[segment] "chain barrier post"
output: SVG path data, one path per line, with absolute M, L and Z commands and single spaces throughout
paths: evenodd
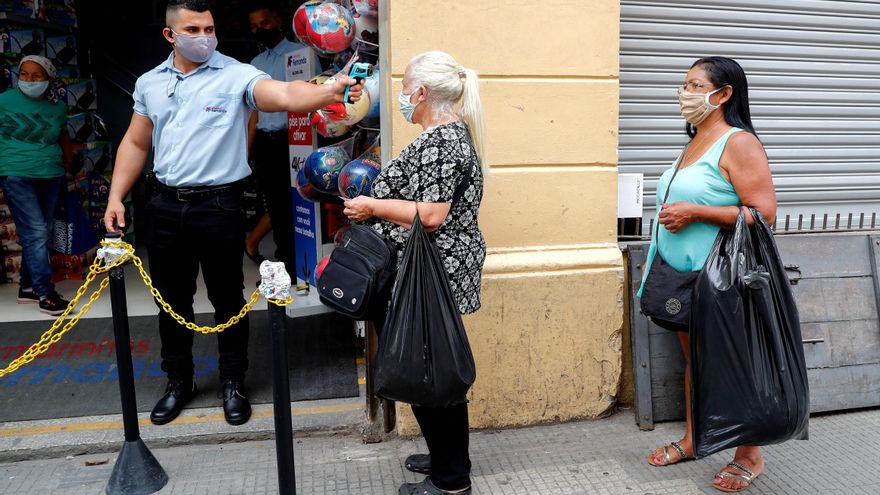
M 116 351 L 125 440 L 114 467 L 106 489 L 106 495 L 145 495 L 155 493 L 165 486 L 168 480 L 167 474 L 140 437 L 137 414 L 135 388 L 130 343 L 123 263 L 111 269 L 109 273 L 109 283 Z M 105 264 L 110 264 L 124 254 L 125 249 L 108 247 L 102 247 Z M 105 238 L 109 241 L 120 241 L 121 233 L 107 233 Z
M 296 495 L 294 453 L 288 359 L 288 341 L 286 329 L 286 311 L 284 306 L 278 304 L 278 300 L 290 300 L 291 282 L 283 263 L 264 261 L 260 267 L 261 280 L 259 291 L 267 300 L 272 336 L 273 401 L 278 479 L 280 495 Z

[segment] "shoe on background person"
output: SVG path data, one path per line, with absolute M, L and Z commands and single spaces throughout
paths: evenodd
M 17 304 L 35 304 L 39 303 L 40 299 L 39 297 L 32 287 L 25 288 L 21 286 L 18 291 Z
M 40 298 L 38 302 L 40 311 L 51 316 L 56 316 L 62 314 L 67 308 L 70 303 L 64 299 L 55 291 L 51 291 L 45 298 Z M 20 300 L 21 298 L 21 291 L 20 293 Z

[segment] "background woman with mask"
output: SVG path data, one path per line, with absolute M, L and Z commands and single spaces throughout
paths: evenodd
M 488 170 L 483 149 L 483 128 L 481 103 L 477 76 L 473 70 L 462 67 L 448 54 L 435 51 L 418 55 L 409 62 L 404 75 L 402 92 L 399 97 L 400 111 L 408 122 L 421 125 L 424 131 L 395 158 L 383 167 L 372 188 L 373 197 L 360 196 L 345 202 L 345 214 L 356 222 L 372 221 L 373 228 L 395 244 L 400 260 L 416 212 L 427 231 L 432 232 L 444 262 L 452 291 L 462 314 L 472 313 L 480 308 L 480 281 L 486 246 L 476 220 L 483 192 L 483 179 Z M 408 470 L 431 475 L 420 483 L 401 485 L 399 493 L 405 495 L 422 494 L 471 493 L 467 405 L 463 397 L 462 403 L 444 408 L 412 407 L 429 449 L 429 455 L 412 455 L 404 462 Z M 455 190 L 463 180 L 470 183 L 452 205 Z
M 767 156 L 751 122 L 746 75 L 740 65 L 732 59 L 721 57 L 708 57 L 696 61 L 688 71 L 683 87 L 679 89 L 679 100 L 682 114 L 687 121 L 686 132 L 691 139 L 672 167 L 661 176 L 657 189 L 658 212 L 646 266 L 651 266 L 655 256 L 659 256 L 678 272 L 701 271 L 720 228 L 733 228 L 741 205 L 755 208 L 771 223 L 775 221 L 776 198 Z M 733 461 L 716 474 L 712 485 L 721 491 L 736 492 L 744 490 L 765 470 L 759 447 L 742 446 L 736 450 Z M 693 458 L 692 421 L 690 411 L 690 370 L 687 326 L 667 325 L 667 329 L 677 331 L 686 361 L 685 389 L 687 429 L 682 440 L 657 449 L 647 459 L 653 466 L 665 466 Z M 750 225 L 753 221 L 747 209 L 745 214 Z M 644 274 L 640 298 L 649 270 Z
M 49 60 L 40 56 L 26 56 L 20 61 L 18 89 L 0 93 L 0 186 L 3 190 L 19 235 L 22 247 L 21 283 L 18 296 L 18 303 L 38 303 L 40 311 L 52 315 L 58 315 L 66 309 L 68 302 L 58 295 L 52 283 L 48 249 L 55 209 L 61 191 L 64 186 L 65 163 L 70 163 L 71 151 L 69 136 L 64 129 L 67 117 L 65 105 L 47 100 L 49 85 L 57 72 Z

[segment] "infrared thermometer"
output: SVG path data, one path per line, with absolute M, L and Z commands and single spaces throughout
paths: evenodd
M 356 84 L 362 84 L 366 78 L 368 78 L 372 73 L 372 66 L 368 63 L 361 62 L 357 63 L 354 63 L 351 68 L 348 76 L 356 80 Z M 347 86 L 344 95 L 344 101 L 348 103 L 353 103 L 350 99 L 349 94 L 350 86 Z

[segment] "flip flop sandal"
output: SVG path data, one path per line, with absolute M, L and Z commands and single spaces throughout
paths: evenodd
M 692 460 L 695 458 L 693 456 L 689 457 L 686 454 L 683 448 L 676 442 L 672 442 L 667 446 L 663 446 L 664 460 L 664 464 L 656 464 L 648 460 L 649 464 L 658 467 L 662 467 L 667 466 L 681 462 Z M 670 446 L 679 454 L 679 460 L 673 461 L 670 455 Z
M 746 490 L 759 475 L 755 475 L 752 471 L 740 464 L 735 462 L 729 462 L 726 467 L 736 468 L 745 474 L 737 474 L 726 471 L 720 471 L 715 476 L 722 478 L 736 478 L 746 482 L 745 486 L 739 489 L 732 489 L 723 487 L 713 483 L 713 487 L 717 490 L 728 493 L 737 493 Z

